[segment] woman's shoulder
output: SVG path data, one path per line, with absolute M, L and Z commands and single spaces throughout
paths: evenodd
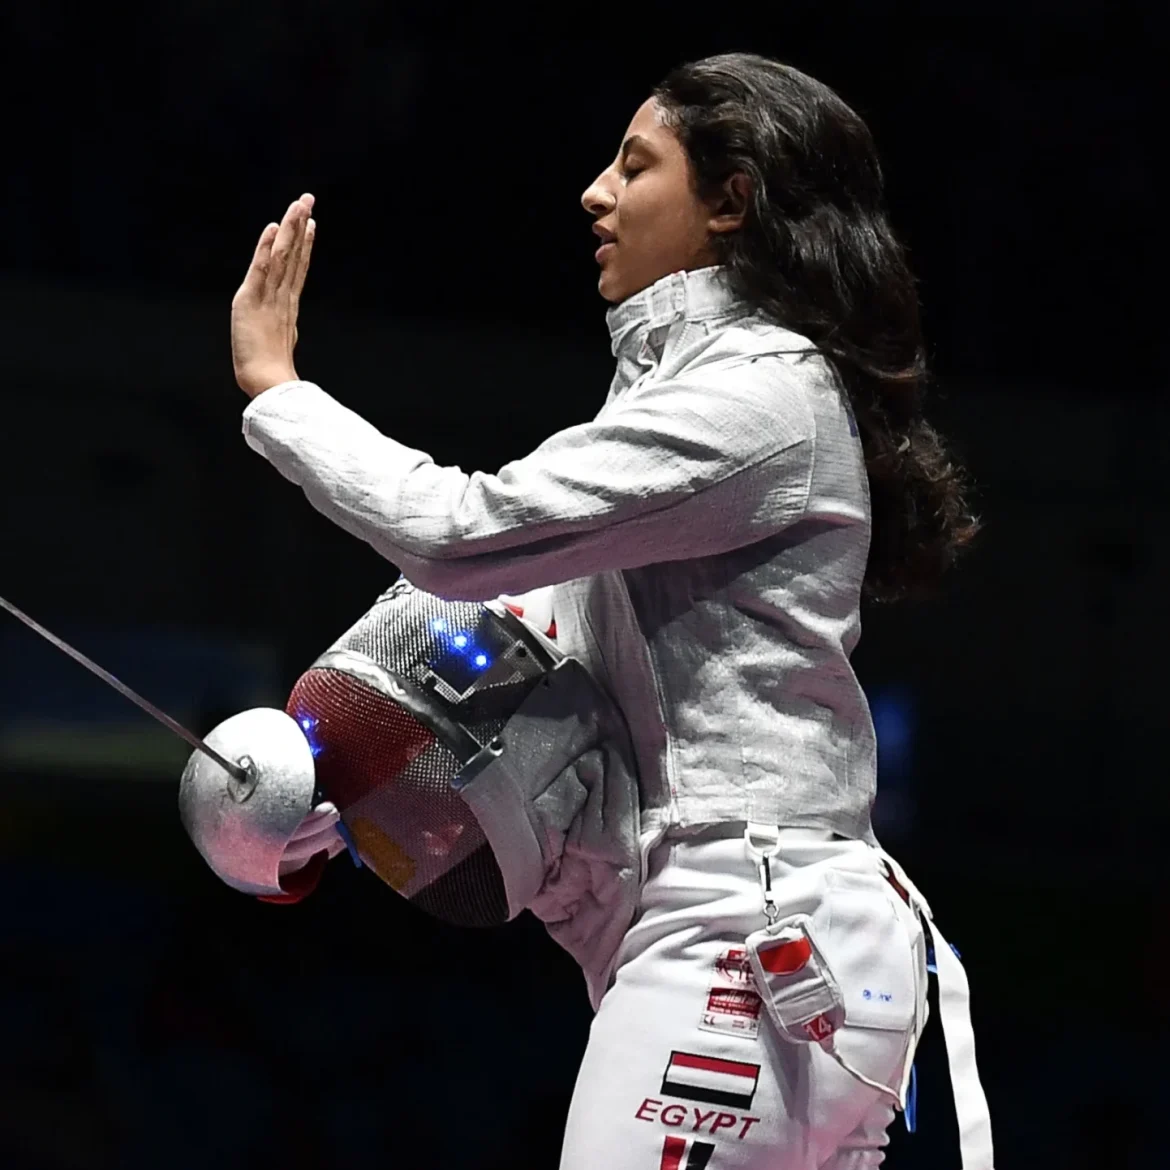
M 700 345 L 691 346 L 688 354 L 679 354 L 671 369 L 662 371 L 671 379 L 721 390 L 733 396 L 765 400 L 774 407 L 781 401 L 796 409 L 835 376 L 824 357 L 808 339 L 761 318 L 739 317 L 713 329 Z
M 702 371 L 712 373 L 759 362 L 764 358 L 776 358 L 775 362 L 767 363 L 763 369 L 784 367 L 791 377 L 800 381 L 823 379 L 830 370 L 823 356 L 808 338 L 785 328 L 761 315 L 740 313 L 704 322 L 701 336 L 692 335 L 691 343 L 680 347 L 674 357 L 672 374 L 684 376 Z

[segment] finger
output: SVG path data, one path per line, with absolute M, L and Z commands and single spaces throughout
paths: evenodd
M 281 856 L 281 861 L 288 860 L 307 859 L 319 852 L 328 851 L 339 844 L 344 848 L 344 841 L 334 828 L 328 833 L 323 833 L 314 837 L 290 842 L 285 848 Z
M 345 842 L 339 837 L 332 841 L 322 844 L 311 852 L 293 854 L 286 850 L 280 859 L 278 866 L 278 873 L 282 877 L 303 867 L 311 861 L 318 853 L 326 853 L 326 860 L 331 860 L 347 849 Z
M 335 825 L 340 818 L 338 811 L 333 805 L 327 804 L 306 815 L 292 835 L 291 840 L 297 840 L 303 837 L 311 836 Z
M 306 223 L 302 243 L 297 260 L 297 269 L 292 281 L 291 290 L 293 296 L 299 299 L 308 272 L 313 244 L 315 239 L 316 221 L 310 217 Z
M 286 266 L 282 275 L 281 289 L 295 298 L 298 291 L 297 281 L 307 234 L 308 211 L 302 202 L 297 215 L 293 240 Z
M 302 258 L 305 250 L 311 213 L 316 198 L 310 193 L 304 193 L 296 202 L 300 206 L 295 208 L 295 235 L 288 262 L 281 275 L 283 290 L 288 291 L 295 301 L 299 296 L 300 290 L 303 286 L 305 268 Z
M 272 222 L 265 227 L 260 236 L 250 265 L 243 282 L 241 291 L 250 294 L 256 294 L 260 292 L 269 269 L 272 246 L 279 226 Z
M 273 290 L 280 285 L 284 278 L 296 239 L 298 224 L 302 216 L 307 215 L 303 204 L 298 200 L 290 204 L 279 226 L 272 248 L 269 272 L 268 287 Z
M 334 821 L 310 827 L 301 826 L 290 838 L 287 844 L 291 847 L 303 842 L 313 840 L 323 835 L 331 834 L 337 831 L 335 826 L 338 822 Z

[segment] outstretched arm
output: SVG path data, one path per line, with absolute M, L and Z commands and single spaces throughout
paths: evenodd
M 801 515 L 807 504 L 813 443 L 811 413 L 790 370 L 774 357 L 709 370 L 703 379 L 654 383 L 610 405 L 597 420 L 556 433 L 528 456 L 489 474 L 436 465 L 429 455 L 394 441 L 310 382 L 296 381 L 274 387 L 256 398 L 244 414 L 246 441 L 306 494 L 313 507 L 390 559 L 417 587 L 445 597 L 475 599 L 526 590 L 606 570 L 713 554 L 747 544 L 786 526 Z

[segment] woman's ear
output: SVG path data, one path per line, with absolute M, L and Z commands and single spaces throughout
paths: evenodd
M 715 204 L 715 209 L 708 223 L 709 231 L 716 233 L 723 233 L 738 230 L 742 227 L 751 194 L 752 186 L 750 178 L 744 172 L 736 172 L 724 181 L 722 191 Z

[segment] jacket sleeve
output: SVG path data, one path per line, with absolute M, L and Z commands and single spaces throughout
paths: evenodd
M 807 507 L 815 439 L 813 415 L 797 372 L 774 356 L 704 369 L 703 376 L 647 384 L 609 404 L 595 420 L 558 432 L 528 455 L 490 474 L 437 465 L 428 455 L 390 439 L 311 382 L 288 382 L 262 393 L 245 410 L 243 429 L 247 443 L 302 489 L 313 506 L 345 530 L 369 543 L 419 588 L 449 599 L 475 599 L 516 593 L 604 571 L 714 554 L 749 544 L 794 522 Z

